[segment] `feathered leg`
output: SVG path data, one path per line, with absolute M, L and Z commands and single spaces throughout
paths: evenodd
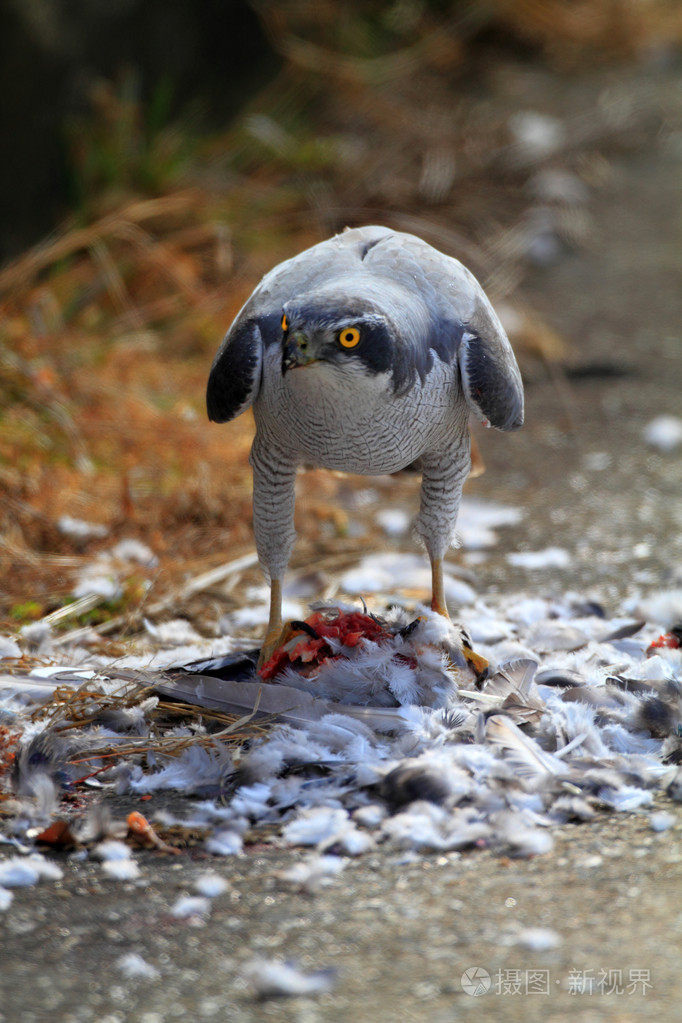
M 420 510 L 414 524 L 415 533 L 425 546 L 430 559 L 432 574 L 432 609 L 448 618 L 448 612 L 443 583 L 443 556 L 454 540 L 457 516 L 461 500 L 463 486 L 470 468 L 469 435 L 466 430 L 458 441 L 447 452 L 427 453 L 420 458 L 423 475 L 420 498 Z
M 465 439 L 446 453 L 422 456 L 421 462 L 423 474 L 420 511 L 415 522 L 415 532 L 425 545 L 430 559 L 432 575 L 432 610 L 449 619 L 443 580 L 443 555 L 454 540 L 456 521 L 461 499 L 463 486 L 469 472 L 470 462 L 467 430 Z M 477 677 L 482 677 L 488 669 L 488 662 L 472 650 L 468 642 L 463 640 L 462 653 Z
M 257 550 L 261 567 L 270 584 L 270 608 L 268 626 L 259 658 L 259 667 L 269 659 L 277 645 L 282 629 L 282 584 L 295 539 L 294 518 L 296 468 L 276 446 L 263 441 L 257 435 L 253 445 L 250 461 L 253 468 L 253 491 L 254 531 Z

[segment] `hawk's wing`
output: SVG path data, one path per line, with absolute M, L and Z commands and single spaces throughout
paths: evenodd
M 522 380 L 512 348 L 500 321 L 476 278 L 458 260 L 445 255 L 415 236 L 396 232 L 382 238 L 368 255 L 367 261 L 377 272 L 390 277 L 418 295 L 427 308 L 430 321 L 420 338 L 413 335 L 412 345 L 422 344 L 422 351 L 413 352 L 417 363 L 426 356 L 423 347 L 433 350 L 442 361 L 457 364 L 466 401 L 475 417 L 501 430 L 515 430 L 523 424 L 524 401 Z

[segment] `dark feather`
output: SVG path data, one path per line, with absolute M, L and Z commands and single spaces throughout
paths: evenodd
M 379 786 L 379 793 L 393 810 L 399 809 L 415 801 L 423 800 L 437 804 L 443 804 L 451 794 L 451 790 L 445 779 L 431 768 L 422 766 L 412 766 L 408 765 L 400 765 L 388 773 L 382 780 Z
M 539 671 L 535 677 L 536 684 L 544 686 L 571 689 L 585 685 L 585 679 L 582 675 L 570 668 L 549 668 Z
M 226 422 L 234 418 L 251 405 L 260 387 L 263 342 L 262 335 L 263 323 L 247 320 L 236 324 L 228 333 L 214 361 L 208 380 L 206 398 L 208 417 L 213 422 Z
M 520 428 L 524 421 L 524 404 L 521 380 L 510 352 L 470 331 L 464 338 L 460 350 L 459 360 L 464 386 L 469 400 L 475 407 L 479 415 L 488 420 L 491 426 L 504 431 L 511 431 Z

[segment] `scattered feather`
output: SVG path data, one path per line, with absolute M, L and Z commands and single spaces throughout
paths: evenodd
M 229 890 L 229 885 L 226 879 L 218 874 L 212 872 L 203 874 L 196 879 L 193 886 L 198 895 L 207 898 L 215 898 L 223 894 Z
M 283 839 L 292 845 L 327 847 L 337 840 L 350 824 L 347 811 L 341 808 L 320 807 L 303 811 L 283 829 Z
M 650 792 L 630 785 L 623 785 L 616 789 L 606 787 L 599 790 L 597 794 L 599 799 L 605 804 L 622 812 L 631 812 L 651 804 L 653 798 Z
M 347 861 L 337 855 L 315 855 L 296 863 L 292 867 L 276 872 L 275 876 L 286 885 L 308 892 L 313 892 L 323 885 L 329 884 L 345 867 Z
M 666 787 L 666 792 L 668 796 L 676 802 L 682 802 L 682 768 L 678 768 L 673 776 L 669 781 Z
M 488 719 L 486 726 L 487 737 L 494 743 L 498 744 L 505 749 L 507 756 L 518 776 L 529 782 L 540 781 L 549 777 L 562 777 L 566 771 L 564 764 L 555 757 L 545 751 L 508 718 L 500 715 L 494 715 Z
M 554 841 L 548 830 L 529 826 L 525 823 L 520 815 L 508 811 L 504 811 L 497 816 L 495 832 L 497 839 L 511 856 L 524 858 L 532 856 L 543 855 L 551 851 L 554 845 Z
M 131 859 L 114 859 L 116 860 L 105 861 L 102 865 L 102 869 L 105 875 L 112 880 L 125 881 L 133 881 L 140 877 L 140 869 L 137 863 Z
M 15 640 L 10 637 L 0 635 L 0 660 L 5 659 L 19 658 L 22 654 L 21 648 Z
M 23 887 L 32 886 L 42 880 L 50 880 L 55 881 L 63 879 L 63 872 L 59 866 L 38 854 L 33 854 L 26 857 L 13 857 L 0 862 L 0 887 L 5 888 Z
M 78 542 L 84 542 L 94 539 L 100 539 L 106 537 L 109 532 L 109 528 L 101 524 L 93 523 L 67 515 L 61 515 L 57 521 L 57 528 L 61 534 L 70 538 Z
M 126 979 L 137 979 L 154 980 L 160 978 L 160 973 L 158 969 L 146 961 L 143 957 L 136 953 L 128 953 L 118 958 L 115 964 L 118 969 Z
M 523 519 L 523 512 L 518 508 L 466 497 L 462 502 L 457 521 L 457 534 L 463 549 L 470 551 L 478 551 L 496 546 L 499 540 L 494 528 L 516 525 Z
M 571 651 L 579 649 L 587 645 L 589 638 L 585 632 L 578 628 L 570 622 L 553 620 L 536 622 L 526 633 L 526 642 L 530 644 L 532 648 L 542 653 L 561 651 Z
M 126 843 L 112 839 L 100 843 L 93 848 L 90 852 L 90 857 L 103 862 L 110 862 L 123 861 L 132 859 L 132 852 L 130 848 Z
M 533 571 L 551 568 L 566 568 L 570 566 L 570 555 L 566 550 L 556 547 L 550 547 L 543 550 L 511 552 L 507 555 L 507 560 L 511 565 Z
M 205 918 L 210 914 L 211 908 L 210 898 L 199 895 L 197 896 L 182 896 L 175 902 L 170 911 L 172 916 L 181 919 L 187 919 L 193 917 Z
M 149 567 L 156 567 L 158 563 L 158 559 L 150 548 L 139 540 L 132 538 L 120 540 L 111 550 L 111 556 L 117 560 L 130 562 Z
M 647 596 L 636 601 L 634 607 L 635 612 L 640 615 L 648 622 L 657 624 L 666 629 L 670 629 L 682 621 L 682 588 L 669 588 L 669 589 L 652 593 Z
M 335 973 L 331 970 L 323 970 L 305 974 L 292 964 L 273 960 L 256 959 L 245 965 L 244 973 L 255 995 L 261 999 L 280 997 L 295 997 L 319 995 L 329 991 L 334 987 Z
M 77 781 L 110 783 L 120 795 L 170 789 L 197 797 L 186 826 L 201 828 L 205 855 L 241 855 L 246 833 L 315 851 L 294 873 L 277 875 L 280 882 L 310 892 L 335 875 L 346 857 L 364 855 L 382 842 L 407 854 L 486 847 L 515 856 L 540 855 L 552 849 L 552 830 L 568 822 L 592 821 L 607 808 L 627 813 L 648 811 L 654 829 L 667 823 L 649 811 L 660 791 L 682 802 L 682 657 L 674 628 L 682 619 L 682 590 L 670 590 L 628 600 L 619 616 L 610 618 L 601 605 L 574 592 L 548 598 L 521 594 L 474 601 L 461 617 L 485 643 L 427 609 L 407 612 L 398 604 L 379 621 L 355 607 L 319 606 L 314 612 L 340 628 L 321 644 L 304 629 L 292 636 L 300 654 L 325 650 L 317 660 L 295 656 L 271 682 L 255 676 L 256 651 L 235 652 L 238 640 L 230 636 L 186 647 L 179 629 L 154 629 L 143 641 L 158 648 L 131 666 L 102 664 L 95 654 L 37 669 L 2 686 L 2 708 L 9 707 L 18 744 L 12 767 L 13 799 L 7 799 L 1 827 L 12 843 L 58 842 L 65 823 L 58 816 L 62 790 Z M 82 855 L 101 860 L 104 876 L 129 881 L 140 875 L 128 845 L 117 841 L 126 832 L 122 822 L 113 824 L 100 804 L 64 831 Z M 128 817 L 127 842 L 141 841 L 157 852 L 173 849 L 137 811 Z M 404 560 L 383 556 L 366 562 L 366 567 L 412 581 Z M 196 881 L 194 898 L 209 900 L 223 890 L 224 878 L 212 875 Z M 41 873 L 24 855 L 13 864 L 19 883 L 34 883 Z M 487 675 L 470 669 L 465 655 L 468 643 L 491 664 Z M 167 720 L 172 699 L 184 704 L 182 724 Z M 157 815 L 159 829 L 180 823 Z M 364 620 L 373 634 L 353 629 Z M 202 914 L 188 917 L 198 927 Z
M 223 829 L 214 833 L 211 837 L 206 840 L 205 846 L 208 853 L 219 856 L 226 856 L 239 855 L 243 850 L 243 840 L 241 835 L 236 831 L 229 829 Z

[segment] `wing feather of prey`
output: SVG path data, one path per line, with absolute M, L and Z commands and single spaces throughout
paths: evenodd
M 507 717 L 503 715 L 493 715 L 486 721 L 486 736 L 492 742 L 506 750 L 509 755 L 507 758 L 521 777 L 527 780 L 548 777 L 564 777 L 566 773 L 566 766 L 551 754 L 543 750 L 532 738 L 528 736 Z

